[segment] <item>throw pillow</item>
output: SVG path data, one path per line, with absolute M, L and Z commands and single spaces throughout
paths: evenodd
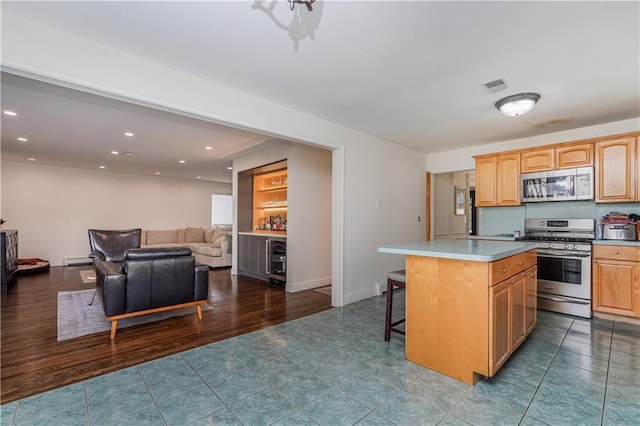
M 204 229 L 202 228 L 186 228 L 185 233 L 185 242 L 200 243 L 204 242 Z
M 212 246 L 215 248 L 220 248 L 222 243 L 222 241 L 226 240 L 226 236 L 224 235 L 222 236 L 216 240 L 214 242 Z

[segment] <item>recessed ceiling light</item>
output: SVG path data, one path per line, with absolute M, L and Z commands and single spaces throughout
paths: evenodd
M 230 166 L 226 168 L 229 170 L 231 170 L 234 169 Z
M 197 176 L 197 179 L 201 179 L 201 176 Z
M 179 163 L 183 164 L 187 162 L 184 160 L 179 160 Z
M 105 169 L 106 167 L 102 165 L 98 167 L 101 169 Z
M 126 156 L 135 156 L 136 154 L 135 152 L 127 151 L 123 153 Z
M 214 149 L 210 146 L 206 146 L 205 149 L 207 150 L 211 150 Z
M 3 113 L 6 115 L 13 116 L 17 116 L 17 113 L 13 111 L 8 110 L 4 110 Z
M 17 140 L 22 142 L 26 142 L 29 140 L 26 138 L 22 137 L 18 137 Z
M 133 137 L 134 135 L 134 133 L 130 132 L 125 132 L 125 134 L 124 132 L 125 136 L 129 137 Z
M 36 161 L 35 158 L 28 158 L 28 161 Z
M 111 154 L 116 155 L 120 154 L 119 153 L 118 151 L 111 151 Z
M 160 175 L 160 172 L 155 172 L 155 175 Z

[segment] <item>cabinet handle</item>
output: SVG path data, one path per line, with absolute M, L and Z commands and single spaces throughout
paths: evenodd
M 595 259 L 594 258 L 593 263 L 598 263 L 598 261 L 599 260 Z
M 503 268 L 504 269 L 500 269 L 499 272 L 504 274 L 505 273 L 507 272 L 507 269 Z
M 616 255 L 620 254 L 619 253 L 619 251 L 615 250 L 614 253 Z
M 530 272 L 526 272 L 525 275 L 527 277 L 531 276 L 531 273 Z
M 516 266 L 521 267 L 523 264 L 523 262 L 518 262 L 516 265 Z

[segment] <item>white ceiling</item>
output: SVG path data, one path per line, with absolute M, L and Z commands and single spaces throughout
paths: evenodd
M 640 117 L 640 2 L 546 2 L 316 1 L 312 13 L 299 6 L 291 13 L 286 0 L 274 2 L 3 2 L 1 9 L 145 58 L 423 152 L 437 152 Z M 270 138 L 126 104 L 39 83 L 31 84 L 15 77 L 2 79 L 2 107 L 19 106 L 23 128 L 15 127 L 13 118 L 2 116 L 2 158 L 17 159 L 30 155 L 55 163 L 78 166 L 110 157 L 112 149 L 137 151 L 136 157 L 118 157 L 117 169 L 145 173 L 159 170 L 166 175 L 230 182 L 231 175 L 226 168 L 234 154 Z M 493 105 L 501 97 L 525 91 L 539 92 L 542 97 L 534 111 L 515 119 L 502 116 Z M 509 89 L 490 94 L 481 84 L 501 78 Z M 16 132 L 30 131 L 30 142 L 20 145 L 15 142 Z M 136 140 L 125 140 L 121 132 L 135 128 Z M 217 147 L 212 151 L 203 151 L 205 145 Z M 176 165 L 183 155 L 186 165 Z

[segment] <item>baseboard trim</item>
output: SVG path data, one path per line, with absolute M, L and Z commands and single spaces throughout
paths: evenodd
M 318 279 L 304 281 L 293 283 L 287 283 L 286 288 L 287 292 L 291 292 L 292 293 L 326 286 L 331 285 L 331 277 L 323 277 Z
M 344 305 L 346 305 L 360 301 L 374 296 L 378 296 L 377 291 L 375 286 L 373 286 L 369 289 L 345 295 L 344 300 Z

